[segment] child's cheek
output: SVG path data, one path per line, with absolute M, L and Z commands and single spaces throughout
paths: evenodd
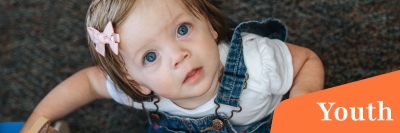
M 154 91 L 158 94 L 164 97 L 169 97 L 169 93 L 170 95 L 172 91 L 171 88 L 173 88 L 173 86 L 174 78 L 171 76 L 166 76 L 162 73 L 158 73 L 160 74 L 153 75 L 155 76 L 151 82 L 148 82 Z

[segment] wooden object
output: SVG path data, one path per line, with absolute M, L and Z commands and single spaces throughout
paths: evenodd
M 58 133 L 58 131 L 53 128 L 50 124 L 50 120 L 44 116 L 41 116 L 34 124 L 30 129 L 28 132 L 29 133 Z

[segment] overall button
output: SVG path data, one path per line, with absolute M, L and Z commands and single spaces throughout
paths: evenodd
M 160 118 L 158 114 L 156 113 L 151 113 L 150 117 L 151 121 L 155 122 L 156 123 L 160 122 Z
M 201 132 L 205 132 L 209 130 L 214 130 L 218 131 L 224 126 L 223 121 L 217 118 L 218 119 L 214 119 L 212 122 L 212 126 L 210 127 L 208 127 L 200 131 Z

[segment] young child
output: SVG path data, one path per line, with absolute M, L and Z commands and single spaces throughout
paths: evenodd
M 44 115 L 52 120 L 61 118 L 78 108 L 96 99 L 105 98 L 111 98 L 119 103 L 148 111 L 151 125 L 150 132 L 269 132 L 273 111 L 284 95 L 290 91 L 290 97 L 294 97 L 323 89 L 324 75 L 322 64 L 317 55 L 308 49 L 283 42 L 286 38 L 285 27 L 269 27 L 281 29 L 285 33 L 266 33 L 266 24 L 279 22 L 272 20 L 259 22 L 253 21 L 239 24 L 235 29 L 232 37 L 229 37 L 230 30 L 224 15 L 218 8 L 219 1 L 212 0 L 94 0 L 88 10 L 87 20 L 89 47 L 98 65 L 82 70 L 64 81 L 50 92 L 37 106 L 23 128 L 22 132 L 26 131 L 39 116 Z M 270 39 L 277 36 L 284 39 Z

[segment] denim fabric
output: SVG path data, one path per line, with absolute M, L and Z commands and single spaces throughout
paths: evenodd
M 287 34 L 287 30 L 285 26 L 276 19 L 268 19 L 264 21 L 252 21 L 240 23 L 234 30 L 227 59 L 221 81 L 219 91 L 216 98 L 216 103 L 239 107 L 240 96 L 244 86 L 245 86 L 246 74 L 247 69 L 244 62 L 243 55 L 242 38 L 240 33 L 245 32 L 252 33 L 273 39 L 279 39 L 286 42 Z M 159 122 L 155 123 L 148 119 L 152 125 L 147 132 L 161 132 L 165 133 L 172 132 L 200 132 L 201 130 L 212 126 L 212 122 L 214 119 L 219 118 L 223 120 L 227 118 L 226 114 L 218 113 L 218 117 L 214 114 L 207 115 L 200 118 L 195 118 L 171 115 L 165 112 L 158 112 L 160 118 Z M 272 119 L 272 113 L 259 121 L 243 126 L 235 126 L 231 124 L 229 120 L 225 120 L 223 128 L 219 130 L 219 132 L 247 133 L 256 132 L 269 133 Z M 212 133 L 218 131 L 212 130 L 206 132 Z
M 238 107 L 240 98 L 240 95 L 243 89 L 246 78 L 246 73 L 247 69 L 244 62 L 243 55 L 243 48 L 241 34 L 242 30 L 241 29 L 246 26 L 246 23 L 242 23 L 236 28 L 233 34 L 233 37 L 230 44 L 230 48 L 228 54 L 227 59 L 221 81 L 218 94 L 216 99 L 218 103 Z
M 242 33 L 243 32 L 246 32 L 255 34 L 272 39 L 278 39 L 284 42 L 287 40 L 287 29 L 285 25 L 281 23 L 278 19 L 270 18 L 267 19 L 262 21 L 252 21 L 248 22 L 247 27 L 247 29 L 243 29 Z
M 194 118 L 170 115 L 164 112 L 160 112 L 159 114 L 161 121 L 157 123 L 153 123 L 146 132 L 149 133 L 180 133 L 195 132 L 199 132 L 204 129 L 212 126 L 212 121 L 216 118 L 215 114 L 211 114 L 200 118 Z M 224 127 L 218 131 L 214 130 L 207 130 L 206 133 L 269 133 L 271 125 L 272 119 L 272 113 L 270 115 L 259 121 L 248 125 L 240 126 L 234 126 L 228 121 L 224 121 Z M 218 116 L 222 119 L 226 119 L 228 117 L 224 114 L 219 112 Z

